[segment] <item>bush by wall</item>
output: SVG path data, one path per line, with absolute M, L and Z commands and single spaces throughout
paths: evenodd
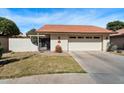
M 56 45 L 55 52 L 60 53 L 62 53 L 62 47 L 60 45 Z
M 107 45 L 109 46 L 108 47 L 107 51 L 113 51 L 111 52 L 116 51 L 118 50 L 118 46 L 111 43 Z

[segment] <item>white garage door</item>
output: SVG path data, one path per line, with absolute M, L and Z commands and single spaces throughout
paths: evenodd
M 102 47 L 101 37 L 99 36 L 84 36 L 86 37 L 82 36 L 73 36 L 69 37 L 69 51 L 101 51 Z

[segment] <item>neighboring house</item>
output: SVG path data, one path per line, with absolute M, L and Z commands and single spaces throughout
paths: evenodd
M 4 52 L 8 52 L 8 48 L 9 46 L 8 43 L 9 45 L 8 38 L 9 37 L 2 36 L 0 36 L 0 41 L 1 45 L 4 49 Z
M 107 49 L 107 44 L 108 44 L 110 40 L 109 39 L 109 35 L 113 33 L 112 31 L 99 27 L 94 26 L 80 25 L 46 25 L 41 28 L 37 30 L 38 36 L 38 49 L 42 48 L 43 47 L 47 47 L 48 50 L 55 51 L 55 48 L 58 43 L 60 44 L 64 52 L 65 51 L 106 51 Z M 40 35 L 45 35 L 45 37 L 40 37 Z
M 118 49 L 124 49 L 124 29 L 120 29 L 120 30 L 115 31 L 119 33 L 110 35 L 110 42 L 113 44 L 118 46 Z

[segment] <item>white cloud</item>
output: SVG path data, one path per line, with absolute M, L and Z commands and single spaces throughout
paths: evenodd
M 70 11 L 65 9 L 64 11 L 59 11 L 52 13 L 45 13 L 41 12 L 31 15 L 31 13 L 28 14 L 30 15 L 20 15 L 10 11 L 11 10 L 5 9 L 0 9 L 0 16 L 3 16 L 8 18 L 11 19 L 16 22 L 16 23 L 20 28 L 23 32 L 27 31 L 32 28 L 34 27 L 36 28 L 41 26 L 45 24 L 69 24 L 86 25 L 95 25 L 105 27 L 106 23 L 110 22 L 108 21 L 119 20 L 124 20 L 123 17 L 122 13 L 118 14 L 110 14 L 103 17 L 98 17 L 107 13 L 109 13 L 109 11 L 99 11 L 95 9 L 91 9 L 83 11 L 82 10 L 78 11 L 78 9 L 74 11 Z M 29 12 L 28 10 L 27 12 Z

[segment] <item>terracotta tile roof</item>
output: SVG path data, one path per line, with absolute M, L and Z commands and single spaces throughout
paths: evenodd
M 44 25 L 44 26 L 37 30 L 37 32 L 45 33 L 43 32 L 48 33 L 55 33 L 58 32 L 56 33 L 61 32 L 67 32 L 72 33 L 70 32 L 83 33 L 114 33 L 112 31 L 99 27 L 95 26 L 81 25 Z
M 121 29 L 116 31 L 118 33 L 115 34 L 110 35 L 112 36 L 124 36 L 124 29 Z

